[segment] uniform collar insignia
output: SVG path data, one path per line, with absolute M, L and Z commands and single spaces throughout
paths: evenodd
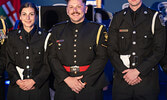
M 125 10 L 123 14 L 125 15 L 127 12 Z
M 18 30 L 19 35 L 21 32 L 21 30 Z
M 144 11 L 144 14 L 148 14 L 148 12 L 146 11 Z
M 41 35 L 43 33 L 40 31 L 38 31 L 38 34 Z

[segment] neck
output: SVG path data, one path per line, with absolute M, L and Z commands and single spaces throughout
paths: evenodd
M 135 11 L 141 7 L 142 3 L 142 2 L 137 3 L 139 4 L 133 5 L 129 5 L 132 10 Z
M 23 26 L 24 30 L 29 33 L 34 27 L 34 25 L 30 27 Z

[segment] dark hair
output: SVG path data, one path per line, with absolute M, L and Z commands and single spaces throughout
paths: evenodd
M 31 7 L 32 8 L 35 10 L 36 15 L 38 15 L 38 10 L 35 4 L 30 2 L 25 2 L 27 3 L 22 4 L 19 11 L 19 14 L 21 14 L 22 9 L 25 8 Z
M 82 0 L 82 2 L 86 4 L 86 0 Z M 68 3 L 70 0 L 64 0 Z

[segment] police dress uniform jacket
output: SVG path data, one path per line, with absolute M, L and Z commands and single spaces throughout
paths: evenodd
M 7 95 L 8 100 L 49 100 L 49 89 L 48 82 L 47 80 L 50 72 L 50 68 L 44 64 L 45 57 L 44 48 L 44 44 L 45 38 L 47 34 L 41 29 L 36 26 L 29 32 L 31 33 L 27 33 L 23 28 L 9 32 L 7 42 L 7 70 L 10 81 L 10 84 L 8 88 L 8 97 Z M 32 79 L 36 82 L 34 90 L 25 91 L 19 88 L 19 87 L 16 83 L 17 80 L 21 79 L 21 75 L 20 75 L 18 70 L 19 68 L 24 70 L 21 74 L 23 74 L 23 79 Z M 17 70 L 16 67 L 18 68 Z
M 164 54 L 165 48 L 165 39 L 166 37 L 164 23 L 160 21 L 162 20 L 160 18 L 160 14 L 156 17 L 154 31 L 155 29 L 154 35 L 152 32 L 151 27 L 152 23 L 152 19 L 156 11 L 152 10 L 148 8 L 143 4 L 142 5 L 136 12 L 136 17 L 135 24 L 133 23 L 132 18 L 131 12 L 132 12 L 130 8 L 127 8 L 115 14 L 111 23 L 111 25 L 109 29 L 108 50 L 109 57 L 111 62 L 115 69 L 113 87 L 113 93 L 119 93 L 130 94 L 134 93 L 139 94 L 151 94 L 156 93 L 156 95 L 159 91 L 158 69 L 157 65 L 160 60 Z M 132 86 L 128 85 L 128 83 L 124 81 L 122 72 L 128 68 L 125 63 L 121 59 L 125 57 L 130 62 L 129 66 L 131 69 L 136 68 L 140 73 L 140 77 L 142 78 L 142 82 L 134 86 Z
M 105 81 L 104 72 L 104 68 L 107 61 L 106 42 L 105 43 L 106 40 L 104 36 L 107 35 L 106 30 L 104 26 L 96 23 L 85 20 L 84 22 L 77 24 L 75 24 L 70 21 L 69 21 L 55 25 L 52 29 L 51 35 L 48 44 L 49 59 L 48 60 L 51 67 L 56 80 L 55 81 L 55 87 L 57 87 L 64 83 L 64 79 L 68 77 L 68 76 L 72 76 L 73 77 L 83 75 L 83 77 L 82 82 L 86 82 L 87 83 L 86 87 L 93 87 L 97 89 L 101 89 L 105 86 L 107 81 Z M 75 66 L 79 66 L 83 66 L 90 65 L 88 69 L 85 71 L 78 71 L 77 73 L 65 71 L 67 70 L 62 66 L 68 66 L 66 67 Z

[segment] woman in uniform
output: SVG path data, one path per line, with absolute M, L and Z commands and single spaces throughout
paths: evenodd
M 19 29 L 11 31 L 8 35 L 7 46 L 7 71 L 9 76 L 10 82 L 10 86 L 9 84 L 7 99 L 10 100 L 49 100 L 50 98 L 49 94 L 48 77 L 50 72 L 50 68 L 45 64 L 45 59 L 44 46 L 45 38 L 47 34 L 35 24 L 37 18 L 38 12 L 37 8 L 36 7 L 33 3 L 27 2 L 21 6 L 19 13 L 20 15 L 20 20 L 22 24 Z

